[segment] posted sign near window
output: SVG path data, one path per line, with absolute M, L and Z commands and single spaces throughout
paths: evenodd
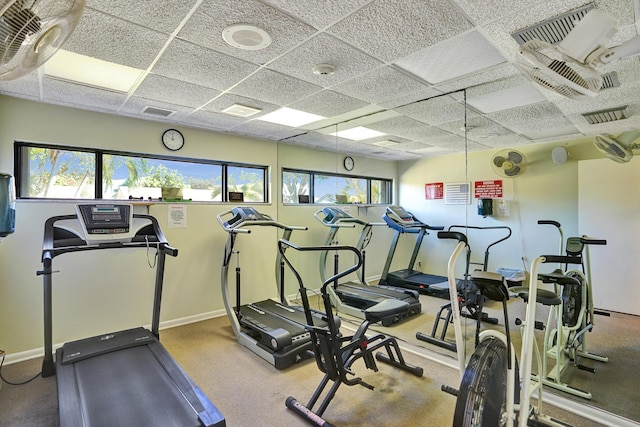
M 474 196 L 476 199 L 481 198 L 501 198 L 503 195 L 503 184 L 502 180 L 488 180 L 484 181 L 474 181 Z
M 444 195 L 444 182 L 438 182 L 436 183 L 429 183 L 425 184 L 425 199 L 430 200 L 443 199 Z

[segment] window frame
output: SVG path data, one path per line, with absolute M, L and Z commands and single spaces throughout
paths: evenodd
M 84 200 L 76 199 L 45 197 L 36 197 L 26 196 L 22 194 L 24 166 L 30 159 L 24 157 L 24 149 L 29 148 L 36 148 L 90 153 L 95 155 L 95 180 L 94 184 L 95 200 L 103 200 L 103 176 L 102 172 L 103 164 L 103 156 L 107 155 L 131 157 L 154 160 L 221 166 L 222 174 L 221 184 L 223 189 L 221 193 L 222 201 L 194 201 L 198 203 L 229 203 L 227 187 L 228 180 L 227 175 L 228 167 L 250 168 L 262 171 L 264 198 L 264 202 L 243 202 L 257 204 L 268 204 L 270 199 L 269 190 L 269 166 L 244 163 L 186 157 L 172 156 L 148 153 L 141 153 L 117 150 L 73 146 L 58 144 L 53 144 L 23 141 L 14 141 L 14 173 L 16 188 L 16 198 L 22 200 Z
M 289 202 L 284 202 L 284 191 L 281 191 L 282 197 L 281 204 L 288 206 L 323 205 L 327 205 L 327 203 L 315 203 L 315 179 L 316 175 L 327 176 L 333 178 L 347 178 L 362 179 L 366 180 L 366 194 L 367 202 L 363 203 L 347 203 L 350 205 L 369 205 L 382 206 L 392 204 L 393 198 L 393 178 L 387 178 L 359 175 L 339 173 L 323 171 L 319 171 L 289 168 L 282 168 L 281 173 L 281 185 L 284 185 L 284 173 L 305 174 L 309 175 L 309 203 Z M 371 202 L 372 196 L 372 181 L 379 181 L 387 184 L 388 192 L 387 201 L 380 203 L 375 203 Z

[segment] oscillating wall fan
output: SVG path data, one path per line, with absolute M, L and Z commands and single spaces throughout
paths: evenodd
M 616 20 L 598 9 L 593 9 L 584 16 L 558 45 L 554 45 L 535 39 L 529 40 L 521 46 L 516 58 L 516 66 L 531 79 L 545 87 L 569 98 L 577 98 L 584 95 L 595 96 L 601 88 L 603 83 L 602 77 L 594 67 L 600 64 L 607 64 L 640 53 L 640 37 L 636 37 L 616 47 L 608 48 L 604 46 L 616 32 Z
M 37 69 L 58 51 L 74 30 L 81 16 L 85 4 L 85 0 L 0 0 L 0 80 L 12 80 L 23 76 Z
M 611 135 L 598 135 L 595 137 L 594 144 L 597 149 L 610 159 L 620 163 L 625 163 L 630 161 L 633 156 L 632 150 L 640 147 L 640 142 L 636 142 L 640 137 L 640 131 L 633 130 L 631 131 L 626 131 L 615 137 Z
M 498 174 L 504 177 L 515 177 L 524 173 L 527 168 L 527 162 L 523 154 L 515 150 L 509 149 L 507 150 L 501 150 L 492 157 L 491 162 L 492 169 Z

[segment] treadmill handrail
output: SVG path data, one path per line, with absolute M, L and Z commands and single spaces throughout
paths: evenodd
M 306 226 L 294 226 L 286 225 L 275 220 L 268 215 L 262 214 L 267 219 L 261 220 L 253 220 L 249 221 L 241 220 L 232 225 L 228 224 L 229 223 L 222 218 L 227 215 L 233 214 L 233 210 L 228 210 L 218 214 L 217 219 L 224 230 L 230 233 L 250 233 L 250 231 L 241 227 L 258 226 L 272 226 L 286 230 L 302 230 L 304 231 L 308 229 Z
M 132 218 L 145 219 L 150 221 L 154 234 L 136 234 L 133 238 L 131 242 L 110 242 L 98 244 L 88 244 L 83 238 L 68 230 L 64 230 L 74 237 L 62 239 L 55 239 L 56 222 L 66 220 L 80 220 L 76 214 L 49 217 L 46 221 L 44 231 L 42 257 L 42 261 L 45 268 L 49 268 L 53 258 L 64 253 L 103 249 L 118 248 L 124 248 L 155 247 L 168 255 L 175 257 L 179 254 L 177 249 L 170 246 L 155 217 L 144 214 L 134 214 Z M 145 229 L 148 226 L 144 226 L 139 232 Z M 153 240 L 148 240 L 150 236 Z

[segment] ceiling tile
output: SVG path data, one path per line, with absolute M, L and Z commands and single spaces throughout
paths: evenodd
M 313 84 L 266 69 L 261 69 L 253 74 L 231 89 L 231 93 L 260 100 L 282 106 L 287 105 L 322 89 Z
M 380 67 L 384 63 L 327 34 L 319 34 L 288 54 L 272 62 L 268 67 L 279 72 L 301 79 L 326 88 L 363 74 Z M 312 68 L 319 64 L 329 64 L 335 67 L 334 73 L 330 75 L 317 75 L 312 72 Z
M 149 99 L 163 101 L 169 103 L 191 107 L 195 109 L 205 104 L 220 94 L 221 92 L 217 90 L 154 74 L 149 74 L 140 85 L 134 93 L 134 95 Z
M 131 0 L 86 0 L 86 8 L 95 9 L 108 15 L 122 19 L 154 30 L 166 34 L 170 34 L 174 32 L 186 15 L 188 15 L 196 3 L 194 0 L 173 0 L 169 2 L 159 1 L 140 1 L 135 3 L 135 7 L 131 7 L 132 3 Z
M 126 98 L 126 94 L 113 92 L 49 78 L 44 77 L 44 81 L 43 96 L 42 100 L 45 102 L 70 106 L 78 108 L 82 107 L 94 111 L 100 111 L 112 113 L 116 113 L 124 102 Z
M 322 90 L 289 105 L 289 107 L 306 112 L 319 115 L 326 117 L 331 117 L 361 108 L 368 105 L 364 102 L 331 90 Z
M 411 54 L 395 62 L 396 65 L 431 84 L 438 84 L 486 69 L 505 62 L 505 58 L 478 30 L 473 30 L 444 41 Z
M 203 3 L 179 33 L 178 37 L 208 48 L 258 64 L 265 64 L 286 52 L 315 34 L 315 29 L 262 2 L 255 0 L 232 1 L 224 0 L 209 0 Z M 245 50 L 236 48 L 229 45 L 223 40 L 222 35 L 224 28 L 234 24 L 250 24 L 265 30 L 271 37 L 272 41 L 269 46 L 261 50 Z
M 221 90 L 225 90 L 256 71 L 258 67 L 251 63 L 180 40 L 176 39 L 169 46 L 152 70 L 156 74 L 187 82 L 205 87 Z
M 396 97 L 401 94 L 413 93 L 425 89 L 425 85 L 410 77 L 396 70 L 389 66 L 384 66 L 352 79 L 332 87 L 332 90 L 372 103 L 377 103 L 387 99 Z
M 320 8 L 316 0 L 298 0 L 294 1 L 288 0 L 264 0 L 264 2 L 272 5 L 320 29 L 336 22 L 347 16 L 364 4 L 368 3 L 371 0 L 351 0 L 347 1 L 341 0 L 323 0 Z
M 541 93 L 536 86 L 531 83 L 524 83 L 520 85 L 514 86 L 499 90 L 474 97 L 470 95 L 467 99 L 467 104 L 483 113 L 490 113 L 532 104 L 548 101 Z
M 471 29 L 471 24 L 456 8 L 449 3 L 436 0 L 407 0 L 396 2 L 378 0 L 372 2 L 327 30 L 330 33 L 350 42 L 355 46 L 370 54 L 387 62 L 392 62 L 416 51 Z
M 82 17 L 72 35 L 63 46 L 65 50 L 103 60 L 143 70 L 147 69 L 152 63 L 168 39 L 167 35 L 106 14 L 92 9 L 85 9 Z

